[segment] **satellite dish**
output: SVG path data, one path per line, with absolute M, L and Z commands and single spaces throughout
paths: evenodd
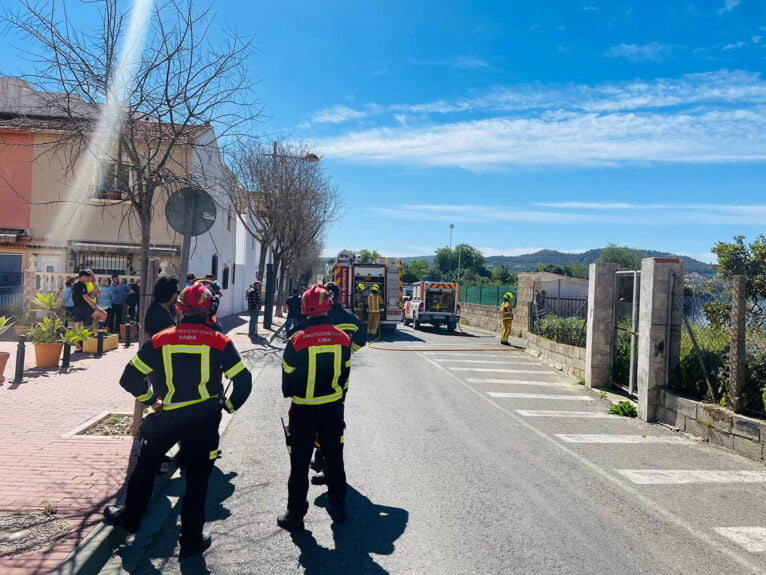
M 216 218 L 216 207 L 210 195 L 201 189 L 187 187 L 178 190 L 169 197 L 165 207 L 165 215 L 168 222 L 175 231 L 186 236 L 196 236 L 207 232 L 212 226 Z

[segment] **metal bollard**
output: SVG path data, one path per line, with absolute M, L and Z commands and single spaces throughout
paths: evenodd
M 131 343 L 132 324 L 124 324 L 125 330 L 125 346 L 126 348 L 130 347 Z
M 71 346 L 65 343 L 63 346 L 63 352 L 61 364 L 61 370 L 66 370 L 70 367 L 71 351 Z
M 25 358 L 25 336 L 19 336 L 18 341 L 17 351 L 16 358 L 15 375 L 14 379 L 12 383 L 18 384 L 24 382 L 23 377 Z
M 101 357 L 103 354 L 103 341 L 104 335 L 103 331 L 99 330 L 97 333 L 97 348 L 96 352 L 95 357 Z

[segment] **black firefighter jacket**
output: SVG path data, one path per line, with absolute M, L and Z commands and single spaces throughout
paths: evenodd
M 163 400 L 163 410 L 179 409 L 207 401 L 218 401 L 229 413 L 234 413 L 245 401 L 250 393 L 252 385 L 251 375 L 241 360 L 238 352 L 229 338 L 206 324 L 204 316 L 190 316 L 182 320 L 178 325 L 159 332 L 148 341 L 126 367 L 120 380 L 120 385 L 146 405 L 151 405 L 160 396 Z M 224 398 L 222 375 L 232 380 L 233 388 L 230 398 Z
M 294 403 L 304 405 L 318 405 L 343 400 L 347 389 L 350 367 L 351 343 L 347 333 L 332 324 L 327 316 L 309 317 L 288 340 L 283 357 L 282 389 L 284 397 L 291 397 Z

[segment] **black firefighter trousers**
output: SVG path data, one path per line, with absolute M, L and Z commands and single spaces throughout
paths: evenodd
M 143 421 L 140 430 L 141 445 L 137 462 L 128 482 L 123 522 L 124 527 L 129 530 L 137 530 L 145 513 L 152 494 L 155 476 L 167 451 L 176 443 L 180 443 L 180 457 L 185 466 L 186 488 L 181 511 L 181 546 L 193 548 L 201 543 L 203 526 L 205 521 L 205 505 L 208 488 L 208 480 L 218 454 L 219 436 L 218 431 L 221 418 L 221 410 L 215 398 L 204 402 L 173 410 L 166 410 L 148 415 Z
M 310 460 L 314 449 L 314 438 L 318 435 L 324 460 L 323 468 L 327 482 L 329 503 L 337 509 L 345 509 L 346 479 L 343 457 L 344 425 L 344 406 L 342 400 L 326 404 L 314 405 L 304 405 L 293 403 L 290 410 L 289 426 L 290 438 L 290 457 L 291 469 L 288 484 L 288 511 L 302 517 L 307 513 L 308 476 Z

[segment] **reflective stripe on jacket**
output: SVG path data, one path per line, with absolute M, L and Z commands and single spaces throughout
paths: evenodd
M 284 397 L 291 397 L 295 404 L 316 405 L 334 402 L 343 399 L 348 386 L 348 379 L 350 368 L 351 343 L 347 334 L 333 324 L 327 316 L 309 317 L 302 325 L 303 327 L 289 338 L 282 360 L 282 389 Z
M 379 294 L 375 293 L 371 293 L 368 297 L 368 313 L 379 313 L 381 310 L 382 302 L 382 298 Z
M 146 405 L 150 405 L 159 397 L 163 397 L 163 410 L 178 409 L 213 399 L 221 402 L 231 414 L 242 405 L 249 395 L 252 385 L 251 376 L 230 339 L 206 325 L 204 316 L 192 316 L 185 319 L 178 325 L 162 331 L 141 347 L 138 353 L 126 367 L 119 384 Z M 222 381 L 223 374 L 233 381 L 233 391 L 229 399 L 225 399 Z

